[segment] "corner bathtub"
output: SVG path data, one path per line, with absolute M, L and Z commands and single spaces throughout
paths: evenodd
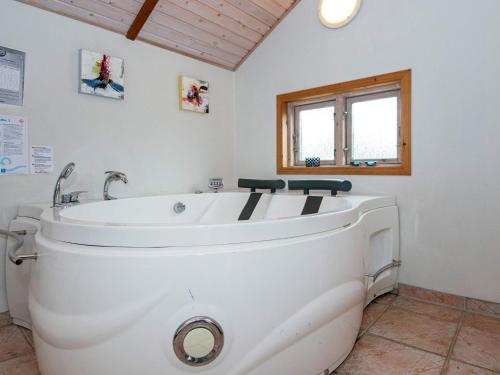
M 33 265 L 29 302 L 33 322 L 35 346 L 42 375 L 175 375 L 199 373 L 209 375 L 317 375 L 336 368 L 350 352 L 359 330 L 364 306 L 375 296 L 392 290 L 396 282 L 397 268 L 388 268 L 375 279 L 367 276 L 398 258 L 398 212 L 393 198 L 357 196 L 341 197 L 324 197 L 317 214 L 301 215 L 307 196 L 273 194 L 263 194 L 248 221 L 237 220 L 249 197 L 249 193 L 173 195 L 124 199 L 86 204 L 58 210 L 48 209 L 42 215 L 42 229 L 36 236 L 37 261 Z M 174 206 L 180 202 L 186 207 L 183 212 L 175 213 Z

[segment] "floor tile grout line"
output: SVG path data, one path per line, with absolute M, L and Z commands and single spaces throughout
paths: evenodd
M 379 304 L 382 305 L 384 307 L 383 311 L 380 312 L 375 318 L 362 332 L 358 337 L 357 340 L 358 340 L 367 333 L 370 328 L 382 317 L 382 315 L 392 306 L 390 305 Z
M 383 311 L 378 314 L 374 320 L 359 334 L 356 340 L 357 341 L 368 332 L 368 331 L 381 317 L 393 304 L 395 302 L 396 298 L 395 299 L 388 303 L 377 302 L 377 299 L 388 295 L 393 295 L 397 296 L 398 295 L 391 292 L 388 293 L 380 296 L 376 298 L 365 307 L 363 311 L 371 304 L 377 304 L 385 307 L 384 308 Z
M 374 337 L 418 351 L 422 353 L 427 353 L 438 357 L 442 362 L 441 366 L 436 368 L 440 375 L 445 375 L 450 368 L 450 364 L 455 362 L 463 364 L 479 370 L 484 370 L 491 374 L 500 375 L 500 373 L 494 369 L 471 363 L 453 357 L 453 353 L 461 331 L 465 324 L 467 316 L 473 315 L 490 317 L 494 319 L 499 317 L 471 310 L 465 308 L 461 309 L 454 306 L 432 302 L 408 296 L 400 296 L 410 300 L 414 300 L 428 305 L 432 305 L 445 308 L 457 312 L 457 319 L 453 320 L 445 320 L 441 318 L 400 306 L 397 303 L 397 297 L 388 303 L 379 303 L 378 304 L 385 306 L 379 313 L 375 314 L 373 319 L 359 335 L 356 341 L 360 340 L 367 336 Z M 452 331 L 452 336 L 445 354 L 441 354 L 425 349 L 418 347 L 370 332 L 370 330 L 375 324 L 381 320 L 384 315 L 391 308 L 403 310 L 413 314 L 452 324 L 455 331 Z M 372 302 L 377 303 L 377 300 L 376 299 Z
M 466 311 L 474 312 L 480 314 L 484 314 L 484 315 L 496 317 L 500 318 L 500 309 L 498 312 L 488 307 L 488 311 L 479 310 L 475 310 L 467 307 L 467 301 L 466 303 Z M 500 303 L 496 303 L 499 307 L 500 307 Z M 485 302 L 488 303 L 493 303 L 495 304 L 495 302 Z
M 459 335 L 465 316 L 466 311 L 462 311 L 462 313 L 457 325 L 456 331 L 451 341 L 448 349 L 448 353 L 445 360 L 441 373 L 441 375 L 446 375 L 449 365 L 450 362 L 452 358 L 452 354 Z
M 3 364 L 10 361 L 20 358 L 24 357 L 28 357 L 32 355 L 36 355 L 34 353 L 31 353 L 27 354 L 21 354 L 15 355 L 11 357 L 7 357 L 6 359 L 0 360 L 0 364 Z M 36 356 L 35 357 L 36 359 Z
M 3 319 L 5 320 L 0 320 L 0 328 L 2 328 L 8 326 L 12 324 L 12 320 L 10 319 Z
M 362 336 L 369 336 L 388 341 L 405 347 L 432 355 L 440 358 L 444 359 L 446 358 L 442 355 L 423 349 L 399 342 L 385 337 L 368 332 Z M 337 374 L 335 369 L 330 375 L 334 375 Z M 344 363 L 348 359 L 350 355 L 345 359 Z M 359 336 L 357 340 L 362 339 Z
M 463 312 L 471 314 L 475 314 L 486 317 L 494 319 L 500 320 L 500 315 L 496 314 L 490 314 L 482 312 L 478 312 L 473 310 L 466 310 Z
M 467 314 L 476 314 L 482 316 L 489 316 L 489 315 L 463 309 L 448 305 L 431 302 L 417 298 L 406 296 L 400 296 L 402 297 L 437 306 L 451 309 L 461 313 L 457 322 L 446 321 L 436 317 L 421 313 L 395 305 L 397 298 L 388 304 L 378 303 L 385 306 L 384 310 L 376 316 L 376 317 L 358 337 L 357 341 L 366 335 L 375 337 L 395 343 L 412 349 L 434 355 L 444 359 L 443 366 L 440 373 L 442 375 L 446 374 L 451 360 L 468 365 L 472 366 L 472 367 L 489 371 L 493 374 L 500 375 L 500 373 L 488 368 L 453 358 L 452 354 L 465 318 Z M 401 309 L 402 310 L 446 322 L 456 324 L 456 330 L 448 348 L 446 356 L 401 342 L 370 332 L 370 328 L 379 321 L 384 314 L 392 307 Z M 377 303 L 375 299 L 374 303 Z
M 493 318 L 500 319 L 500 313 L 490 312 L 479 311 L 467 308 L 467 299 L 471 299 L 468 297 L 464 297 L 466 298 L 464 311 L 466 312 L 473 313 L 484 316 Z M 491 302 L 489 303 L 493 303 L 495 302 Z
M 446 356 L 430 351 L 420 348 L 404 343 L 379 335 L 369 332 L 369 330 L 388 310 L 393 309 L 399 309 L 409 313 L 412 313 L 419 316 L 433 319 L 444 323 L 453 324 L 457 324 L 457 330 L 454 335 L 458 335 L 458 326 L 463 319 L 465 312 L 457 309 L 453 309 L 461 313 L 459 320 L 455 322 L 450 321 L 439 318 L 412 310 L 398 306 L 396 303 L 396 298 L 377 318 L 367 327 L 359 337 L 360 338 L 366 334 L 370 334 L 374 336 L 381 337 L 389 340 L 406 346 L 438 355 L 445 358 L 450 355 L 451 345 L 455 336 L 453 337 L 449 348 Z
M 424 299 L 411 296 L 402 294 L 400 294 L 399 297 L 407 298 L 410 299 L 425 303 L 442 307 L 444 307 L 459 311 L 465 311 L 465 309 L 464 308 L 460 308 L 456 306 L 451 305 L 437 302 L 426 300 Z
M 392 305 L 396 299 L 386 304 L 380 302 L 376 302 L 377 299 L 375 299 L 367 305 L 363 310 L 363 312 L 366 308 L 366 307 L 373 303 L 376 304 L 380 305 L 384 307 L 383 311 L 373 320 L 373 322 L 368 325 L 366 329 L 361 332 L 357 337 L 356 339 L 356 343 L 363 337 L 368 333 L 368 331 L 380 318 Z M 342 363 L 345 363 L 351 355 L 352 351 L 349 354 Z M 329 375 L 334 375 L 336 374 L 335 370 Z M 386 293 L 388 294 L 392 294 L 392 291 L 391 293 Z M 376 298 L 380 298 L 382 296 L 380 296 Z M 394 295 L 398 296 L 396 295 L 398 294 L 393 294 Z
M 374 337 L 384 340 L 392 342 L 418 351 L 427 353 L 444 359 L 443 366 L 440 375 L 445 374 L 445 372 L 448 368 L 449 362 L 452 360 L 476 368 L 488 371 L 495 375 L 500 375 L 500 373 L 485 367 L 478 365 L 466 362 L 462 360 L 456 359 L 451 357 L 452 349 L 451 347 L 447 356 L 445 357 L 442 355 L 423 349 L 416 347 L 387 338 L 382 336 L 371 333 L 366 333 L 364 336 L 368 335 Z M 334 369 L 331 375 L 337 374 Z M 447 359 L 450 361 L 446 362 L 446 360 Z M 459 330 L 457 327 L 457 333 Z M 358 340 L 361 338 L 359 336 Z M 446 363 L 446 368 L 444 367 Z
M 414 313 L 420 316 L 425 316 L 423 317 L 431 318 L 442 322 L 451 323 L 455 323 L 455 324 L 459 321 L 453 321 L 447 320 L 437 317 L 424 313 L 413 310 L 396 305 L 393 305 L 392 308 L 399 309 L 408 312 Z M 460 310 L 456 310 L 458 311 L 463 313 L 464 312 Z
M 367 332 L 367 334 L 366 335 L 375 337 L 383 339 L 406 347 L 424 352 L 440 357 L 444 359 L 446 358 L 444 355 L 437 353 L 411 345 L 392 339 L 376 334 L 372 332 Z
M 34 353 L 32 354 L 22 354 L 0 361 L 0 365 L 3 365 L 7 363 L 8 362 L 20 359 L 21 358 L 34 358 L 38 367 L 38 360 L 35 354 Z M 7 375 L 9 374 L 11 373 L 7 373 Z
M 464 307 L 467 299 L 471 299 L 468 297 L 461 295 L 446 292 L 415 286 L 410 285 L 403 283 L 399 283 L 398 281 L 398 289 L 399 291 L 401 285 L 405 287 L 410 287 L 410 289 L 419 290 L 425 293 L 428 293 L 436 295 L 440 295 L 443 297 L 447 297 L 463 299 L 464 303 Z
M 0 329 L 11 326 L 17 329 L 19 333 L 20 333 L 32 352 L 33 353 L 29 353 L 19 354 L 12 357 L 1 360 L 0 359 L 0 364 L 10 361 L 17 358 L 26 357 L 31 355 L 35 355 L 34 348 L 20 328 L 20 327 L 12 323 L 9 323 L 11 324 L 1 327 Z
M 27 333 L 25 330 L 29 330 L 26 328 L 22 328 L 18 326 L 17 327 L 18 329 L 22 335 L 24 339 L 30 347 L 30 348 L 34 350 L 34 347 L 32 341 L 28 338 Z
M 398 295 L 401 297 L 406 298 L 414 300 L 421 302 L 430 304 L 438 306 L 445 307 L 452 309 L 469 313 L 477 314 L 483 316 L 490 317 L 496 319 L 500 319 L 500 314 L 492 313 L 485 312 L 468 309 L 465 302 L 463 308 L 459 308 L 459 307 L 447 304 L 431 301 L 416 297 L 410 295 L 400 294 Z M 468 297 L 463 297 L 466 298 Z
M 452 361 L 461 363 L 466 365 L 484 370 L 491 372 L 496 375 L 499 374 L 500 374 L 500 372 L 498 372 L 489 368 L 476 364 L 464 361 L 464 360 L 459 359 L 451 357 L 450 358 L 450 362 Z

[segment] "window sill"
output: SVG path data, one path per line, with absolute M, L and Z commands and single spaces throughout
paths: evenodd
M 277 174 L 282 175 L 402 175 L 407 176 L 411 175 L 411 169 L 400 164 L 394 165 L 381 164 L 376 166 L 361 166 L 357 167 L 349 166 L 326 166 L 314 167 L 292 166 L 282 167 L 278 165 Z

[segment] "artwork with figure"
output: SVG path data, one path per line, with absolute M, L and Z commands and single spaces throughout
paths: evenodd
M 82 93 L 118 99 L 124 99 L 124 60 L 105 54 L 90 51 L 81 49 L 80 54 L 80 92 Z
M 197 79 L 184 76 L 179 76 L 179 101 L 181 110 L 191 111 L 209 114 L 209 86 L 208 82 Z

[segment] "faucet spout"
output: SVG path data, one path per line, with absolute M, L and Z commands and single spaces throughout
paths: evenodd
M 128 179 L 126 175 L 124 173 L 116 171 L 106 171 L 105 174 L 106 176 L 104 184 L 103 193 L 103 199 L 106 200 L 112 200 L 117 199 L 117 198 L 110 195 L 108 191 L 109 191 L 109 187 L 111 183 L 112 182 L 117 181 L 121 181 L 126 184 L 128 183 Z
M 75 169 L 75 164 L 74 162 L 70 162 L 63 168 L 56 182 L 53 195 L 53 207 L 57 207 L 57 206 L 61 205 L 61 185 L 62 181 L 67 179 Z

